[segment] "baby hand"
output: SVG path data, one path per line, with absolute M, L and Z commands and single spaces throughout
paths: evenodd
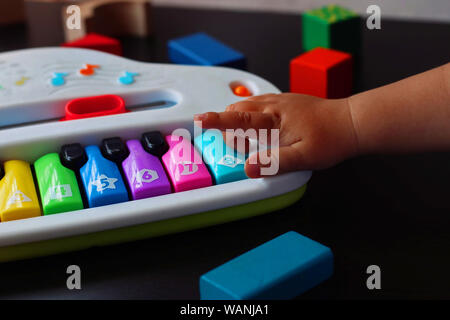
M 269 94 L 253 97 L 228 106 L 225 112 L 210 112 L 194 116 L 196 121 L 202 121 L 202 128 L 214 128 L 222 130 L 240 128 L 244 130 L 251 129 L 275 129 L 279 129 L 279 147 L 277 153 L 272 149 L 269 153 L 271 162 L 278 161 L 278 174 L 291 171 L 323 169 L 332 166 L 349 157 L 356 155 L 358 151 L 358 142 L 352 119 L 350 108 L 347 99 L 329 100 L 305 95 L 289 93 Z M 245 164 L 245 170 L 248 177 L 256 178 L 261 176 L 261 168 L 271 166 L 261 164 L 258 152 L 250 155 Z

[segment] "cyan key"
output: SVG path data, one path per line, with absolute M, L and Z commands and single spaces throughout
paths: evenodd
M 98 146 L 93 145 L 85 147 L 85 149 L 88 160 L 84 166 L 80 170 L 80 175 L 85 191 L 89 207 L 95 207 L 124 202 L 129 200 L 127 190 L 117 165 L 113 162 L 104 158 Z
M 238 300 L 261 299 L 291 299 L 316 286 L 330 277 L 333 272 L 333 253 L 329 248 L 294 231 L 290 231 L 251 250 L 202 275 L 200 279 L 200 299 L 205 300 Z
M 195 146 L 201 151 L 204 159 L 214 177 L 217 184 L 221 184 L 246 179 L 247 177 L 244 170 L 245 160 L 245 155 L 238 152 L 226 144 L 223 139 L 221 131 L 216 129 L 208 129 L 194 139 Z

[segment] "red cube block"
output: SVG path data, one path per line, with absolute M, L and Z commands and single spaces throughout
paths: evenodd
M 353 60 L 350 54 L 330 49 L 322 48 L 318 47 L 299 56 L 291 60 L 290 65 L 290 91 L 294 93 L 300 93 L 325 98 L 341 98 L 350 96 L 352 92 L 353 82 Z
M 122 47 L 120 41 L 116 39 L 98 34 L 94 33 L 89 33 L 84 37 L 71 42 L 62 44 L 63 47 L 67 47 L 86 48 L 105 52 L 121 56 L 122 54 Z

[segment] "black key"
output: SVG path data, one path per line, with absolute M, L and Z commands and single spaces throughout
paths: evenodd
M 88 161 L 87 156 L 83 147 L 78 143 L 70 144 L 62 146 L 60 154 L 61 163 L 66 167 L 75 171 L 77 171 Z
M 151 154 L 160 157 L 166 153 L 169 149 L 169 147 L 164 138 L 162 134 L 158 131 L 151 131 L 153 132 L 148 132 L 143 134 L 142 136 L 142 140 L 141 141 L 145 150 Z
M 112 138 L 104 139 L 102 143 L 101 148 L 102 153 L 105 158 L 114 162 L 118 164 L 121 163 L 128 157 L 129 153 L 128 149 L 124 142 L 123 142 L 121 138 L 117 137 Z

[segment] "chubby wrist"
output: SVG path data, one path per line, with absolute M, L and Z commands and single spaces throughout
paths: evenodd
M 361 129 L 357 113 L 356 104 L 357 103 L 354 98 L 356 96 L 351 96 L 342 99 L 349 118 L 349 130 L 351 130 L 353 137 L 352 142 L 354 155 L 360 155 L 363 151 L 363 146 L 361 146 Z

